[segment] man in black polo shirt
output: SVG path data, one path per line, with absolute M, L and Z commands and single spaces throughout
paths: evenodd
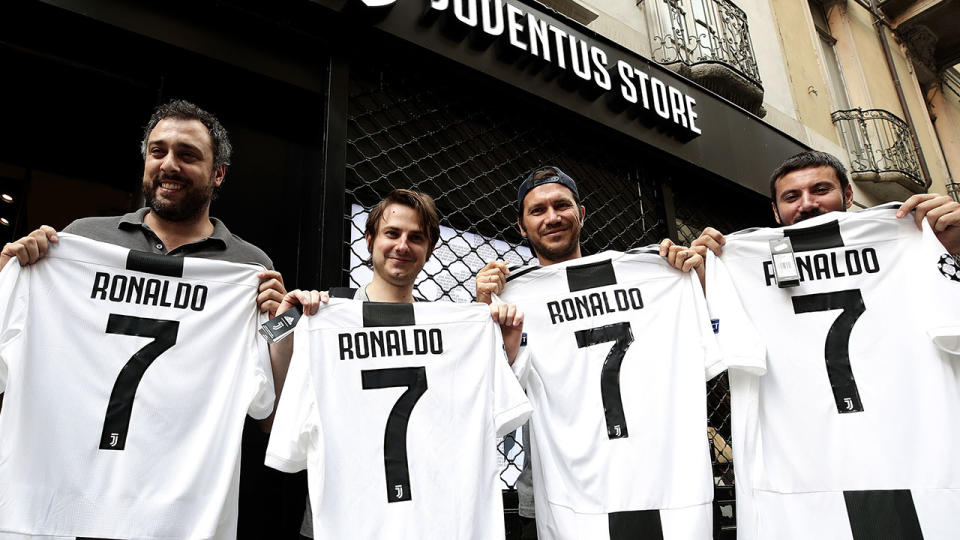
M 209 215 L 210 204 L 223 182 L 232 149 L 226 130 L 213 115 L 189 102 L 176 100 L 156 108 L 146 127 L 141 147 L 144 163 L 142 188 L 147 206 L 135 212 L 116 217 L 82 218 L 68 225 L 63 231 L 128 248 L 171 256 L 190 256 L 261 265 L 266 269 L 259 274 L 261 281 L 257 302 L 260 310 L 273 316 L 286 291 L 280 273 L 274 270 L 271 260 L 264 252 L 229 232 L 223 223 Z M 43 226 L 19 240 L 6 244 L 0 254 L 0 269 L 15 256 L 22 265 L 32 264 L 45 255 L 50 243 L 58 240 L 56 231 L 48 226 Z M 271 345 L 271 361 L 276 392 L 278 399 L 292 350 L 292 343 Z M 272 416 L 260 424 L 268 431 Z

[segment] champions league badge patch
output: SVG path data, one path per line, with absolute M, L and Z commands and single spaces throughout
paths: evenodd
M 945 254 L 940 257 L 938 264 L 938 269 L 943 276 L 954 281 L 960 282 L 960 267 L 954 257 L 948 254 Z

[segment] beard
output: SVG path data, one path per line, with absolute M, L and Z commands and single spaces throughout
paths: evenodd
M 794 224 L 798 223 L 805 220 L 828 213 L 818 208 L 808 212 L 804 212 L 797 215 L 794 221 Z
M 212 199 L 215 184 L 212 175 L 208 184 L 198 186 L 178 176 L 164 175 L 159 175 L 151 181 L 143 183 L 143 192 L 147 206 L 159 217 L 168 221 L 178 222 L 191 220 L 197 218 L 209 204 Z M 174 180 L 184 183 L 183 192 L 179 202 L 165 200 L 157 196 L 157 191 L 160 187 L 160 183 L 165 180 Z
M 539 242 L 535 242 L 531 239 L 531 244 L 536 254 L 540 255 L 551 261 L 560 261 L 569 259 L 571 255 L 575 253 L 579 245 L 579 230 L 574 230 L 570 236 L 568 242 L 558 245 L 549 245 Z M 548 233 L 553 231 L 546 231 Z

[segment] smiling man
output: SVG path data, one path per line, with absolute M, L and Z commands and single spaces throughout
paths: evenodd
M 273 269 L 272 261 L 262 250 L 232 234 L 220 220 L 210 216 L 210 205 L 224 181 L 232 151 L 227 131 L 214 115 L 187 101 L 177 100 L 156 107 L 145 127 L 140 147 L 144 162 L 142 185 L 145 207 L 122 216 L 81 218 L 71 223 L 63 231 L 95 240 L 165 257 L 192 257 L 258 265 L 264 269 L 256 275 L 260 280 L 256 301 L 260 311 L 273 316 L 286 292 L 281 274 Z M 14 257 L 23 266 L 35 263 L 46 255 L 52 243 L 58 242 L 57 232 L 51 227 L 43 226 L 19 240 L 6 244 L 0 254 L 0 269 Z M 292 342 L 270 345 L 270 358 L 275 396 L 279 397 L 292 351 Z M 235 537 L 237 497 L 235 490 L 223 503 L 224 512 L 218 534 Z M 273 415 L 260 421 L 261 429 L 269 431 Z M 240 477 L 238 467 L 231 482 L 235 486 Z M 223 434 L 216 428 L 209 433 L 212 438 Z M 207 388 L 213 387 L 218 381 L 206 381 Z
M 406 189 L 394 189 L 371 209 L 365 225 L 365 238 L 370 257 L 367 262 L 374 272 L 370 283 L 352 292 L 352 299 L 375 302 L 410 303 L 424 300 L 414 297 L 413 292 L 417 277 L 440 239 L 439 215 L 433 198 L 428 194 Z M 512 361 L 519 350 L 523 317 L 514 306 L 501 304 L 491 306 L 491 317 L 500 325 L 508 357 Z M 316 315 L 321 302 L 326 303 L 330 296 L 327 292 L 292 290 L 284 297 L 279 309 L 280 314 L 298 304 L 306 315 Z M 314 538 L 312 508 L 308 498 L 301 530 L 302 538 Z
M 518 227 L 534 251 L 541 265 L 546 266 L 581 257 L 580 234 L 586 215 L 586 208 L 581 204 L 575 181 L 557 167 L 543 166 L 528 174 L 518 189 Z M 530 459 L 525 459 L 523 470 L 517 482 L 518 497 L 523 539 L 533 539 L 537 537 L 535 517 L 535 510 Z M 506 262 L 497 260 L 487 263 L 476 276 L 477 301 L 491 304 L 493 294 L 501 294 L 506 284 L 506 277 L 510 272 Z M 529 428 L 527 424 L 523 430 L 523 448 L 530 449 Z
M 788 226 L 831 211 L 846 211 L 853 203 L 853 191 L 844 166 L 836 157 L 826 152 L 804 151 L 784 161 L 771 175 L 770 186 L 772 211 L 778 224 Z M 897 217 L 902 218 L 913 212 L 913 216 L 918 228 L 925 218 L 940 241 L 951 255 L 960 253 L 960 204 L 948 196 L 935 194 L 916 194 L 907 199 L 897 212 Z M 665 256 L 671 264 L 686 271 L 695 267 L 703 282 L 704 268 L 701 262 L 705 260 L 707 249 L 720 256 L 726 240 L 723 234 L 712 227 L 707 227 L 700 236 L 692 242 L 689 249 L 675 244 L 667 238 L 661 242 L 661 255 Z M 688 258 L 697 254 L 701 256 L 692 265 Z

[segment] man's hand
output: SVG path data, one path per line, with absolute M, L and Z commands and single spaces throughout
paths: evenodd
M 491 314 L 493 321 L 499 324 L 500 326 L 509 363 L 512 365 L 519 351 L 523 330 L 523 313 L 517 309 L 516 305 L 499 303 L 490 305 Z
M 900 218 L 905 217 L 911 210 L 915 211 L 915 222 L 919 228 L 923 219 L 927 219 L 932 229 L 940 241 L 951 254 L 960 253 L 960 204 L 948 196 L 935 194 L 916 194 L 907 199 L 898 210 L 896 216 Z
M 58 242 L 58 237 L 56 231 L 51 227 L 44 225 L 36 230 L 14 242 L 8 243 L 5 245 L 0 253 L 0 269 L 4 268 L 8 261 L 15 257 L 18 259 L 21 266 L 25 266 L 34 263 L 41 258 L 46 255 L 49 248 L 49 244 Z
M 696 268 L 700 274 L 704 261 L 704 257 L 693 249 L 680 245 L 675 244 L 669 239 L 664 239 L 659 246 L 659 252 L 660 256 L 666 258 L 668 263 L 676 269 L 686 272 Z
M 319 308 L 321 302 L 325 304 L 329 302 L 330 298 L 328 291 L 318 291 L 314 290 L 308 291 L 303 291 L 298 289 L 289 292 L 285 295 L 279 305 L 277 312 L 281 314 L 297 305 L 301 306 L 304 315 L 310 316 L 316 314 Z
M 259 290 L 257 301 L 259 311 L 268 313 L 270 319 L 276 315 L 282 301 L 287 292 L 284 286 L 283 279 L 280 273 L 274 270 L 270 270 L 258 273 L 260 281 Z
M 271 319 L 278 313 L 283 313 L 294 306 L 301 305 L 304 315 L 315 315 L 321 302 L 326 303 L 330 300 L 327 292 L 293 290 L 288 293 L 282 294 L 279 302 L 273 299 L 278 287 L 282 290 L 283 286 L 282 279 L 279 273 L 270 271 L 261 273 L 261 283 L 258 301 L 261 311 L 270 310 Z M 274 381 L 276 399 L 273 412 L 268 418 L 261 420 L 259 424 L 262 430 L 267 433 L 271 431 L 274 418 L 288 370 L 293 351 L 294 336 L 290 335 L 285 339 L 269 345 L 271 363 Z M 268 302 L 273 302 L 272 310 L 269 305 L 264 307 Z
M 491 304 L 493 294 L 501 295 L 506 283 L 506 276 L 510 273 L 507 262 L 496 260 L 487 263 L 478 273 L 476 277 L 476 295 L 477 301 L 482 303 Z
M 705 258 L 707 249 L 714 252 L 715 255 L 720 256 L 722 253 L 722 247 L 726 241 L 724 235 L 712 227 L 707 227 L 698 238 L 692 242 L 690 248 L 698 253 Z

